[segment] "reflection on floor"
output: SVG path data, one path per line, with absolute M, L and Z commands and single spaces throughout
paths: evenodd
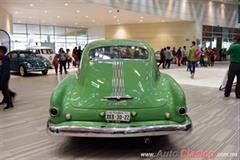
M 240 122 L 240 101 L 234 98 L 234 94 L 229 98 L 223 98 L 223 92 L 218 91 L 218 88 L 206 87 L 202 87 L 191 85 L 182 85 L 187 97 L 187 102 L 189 109 L 189 115 L 193 122 L 193 132 L 188 135 L 175 135 L 158 137 L 154 138 L 150 144 L 144 144 L 143 138 L 119 139 L 69 138 L 61 137 L 51 137 L 46 132 L 46 122 L 48 118 L 48 111 L 50 95 L 54 87 L 63 76 L 57 77 L 53 75 L 45 76 L 37 75 L 24 78 L 18 77 L 11 80 L 11 88 L 18 93 L 15 102 L 15 108 L 6 111 L 0 110 L 0 159 L 18 160 L 25 159 L 33 160 L 62 159 L 100 159 L 104 160 L 127 159 L 146 159 L 141 157 L 141 153 L 153 152 L 154 153 L 170 151 L 179 153 L 182 148 L 191 151 L 213 151 L 219 153 L 238 153 L 238 157 L 232 159 L 239 159 L 240 143 L 239 135 L 240 131 L 239 126 Z M 173 153 L 171 160 L 176 157 Z M 231 159 L 227 157 L 221 159 Z

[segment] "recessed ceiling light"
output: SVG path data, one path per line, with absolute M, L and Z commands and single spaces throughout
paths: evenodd
M 68 3 L 64 3 L 65 6 L 68 6 Z
M 47 14 L 49 12 L 46 10 L 44 10 L 44 13 Z
M 143 19 L 145 17 L 142 16 L 139 18 Z
M 85 18 L 89 18 L 90 17 L 86 15 Z
M 77 13 L 80 13 L 80 10 L 76 10 Z
M 60 17 L 61 16 L 57 16 L 58 20 Z
M 111 13 L 114 11 L 110 10 L 107 12 Z
M 31 3 L 31 4 L 28 5 L 31 7 L 33 7 L 35 5 Z

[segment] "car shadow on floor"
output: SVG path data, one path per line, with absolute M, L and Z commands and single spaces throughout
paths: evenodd
M 45 75 L 44 75 L 40 72 L 33 72 L 29 73 L 25 76 L 23 77 L 32 77 L 43 76 L 47 76 Z M 11 75 L 17 76 L 21 77 L 18 72 L 11 72 Z
M 150 137 L 150 143 L 145 144 L 145 138 L 66 138 L 59 146 L 55 152 L 57 156 L 66 158 L 71 157 L 77 158 L 81 157 L 81 158 L 85 157 L 87 158 L 96 157 L 99 159 L 114 159 L 119 158 L 123 156 L 140 158 L 142 153 L 152 153 L 156 154 L 160 151 L 164 152 L 171 151 L 177 151 L 175 145 L 170 143 L 168 136 L 161 136 L 157 137 Z

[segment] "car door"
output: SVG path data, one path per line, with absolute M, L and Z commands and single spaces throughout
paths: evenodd
M 11 70 L 18 71 L 19 62 L 18 57 L 18 52 L 17 51 L 13 51 L 8 54 L 10 61 L 10 66 Z

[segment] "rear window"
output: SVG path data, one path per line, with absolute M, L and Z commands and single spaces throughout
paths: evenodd
M 100 47 L 90 50 L 89 57 L 91 61 L 103 60 L 120 59 L 133 59 L 144 60 L 148 59 L 149 55 L 146 49 L 140 47 L 132 46 L 107 46 L 103 47 Z

